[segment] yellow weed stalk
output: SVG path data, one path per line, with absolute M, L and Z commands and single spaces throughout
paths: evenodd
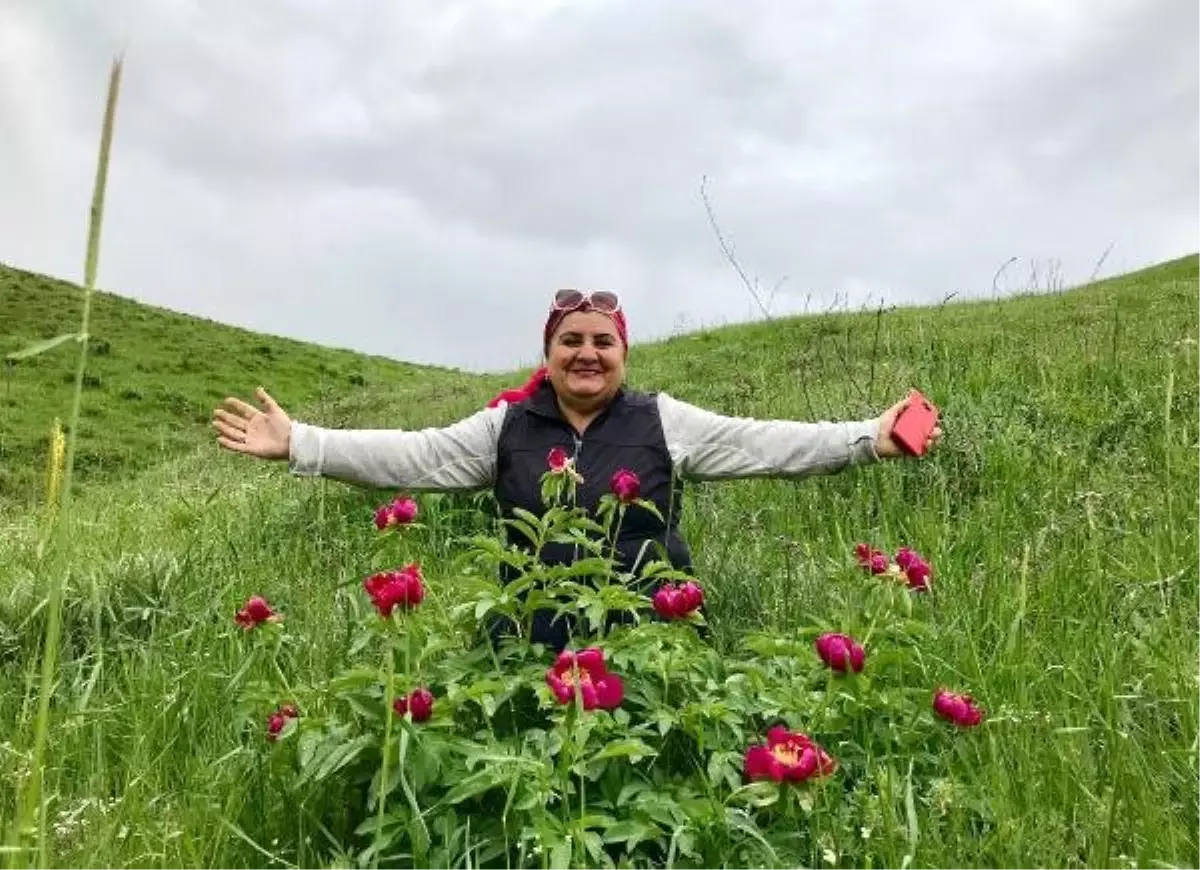
M 51 429 L 50 442 L 47 458 L 46 477 L 46 518 L 48 523 L 52 523 L 56 515 L 60 497 L 65 462 L 66 442 L 64 433 L 60 421 L 56 418 Z

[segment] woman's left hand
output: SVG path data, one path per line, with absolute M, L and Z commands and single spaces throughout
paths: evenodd
M 908 402 L 907 396 L 882 414 L 880 421 L 876 444 L 876 453 L 882 458 L 908 457 L 912 456 L 898 444 L 891 436 L 892 429 L 897 417 Z M 941 427 L 936 425 L 926 443 L 926 453 L 940 441 L 942 434 Z

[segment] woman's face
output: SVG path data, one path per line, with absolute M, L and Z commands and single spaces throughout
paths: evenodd
M 566 315 L 551 337 L 547 355 L 547 366 L 551 383 L 559 396 L 574 404 L 587 405 L 599 404 L 615 395 L 625 376 L 625 350 L 612 319 L 606 315 L 593 311 L 577 311 Z

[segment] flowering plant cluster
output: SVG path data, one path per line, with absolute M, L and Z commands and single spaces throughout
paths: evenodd
M 276 678 L 257 685 L 248 702 L 272 704 L 265 737 L 274 754 L 287 753 L 293 788 L 323 793 L 337 787 L 366 797 L 351 826 L 322 821 L 362 863 L 404 853 L 416 863 L 617 866 L 816 862 L 829 853 L 827 836 L 805 821 L 817 799 L 853 820 L 852 807 L 876 807 L 891 790 L 872 768 L 874 761 L 906 754 L 936 766 L 936 755 L 913 751 L 955 730 L 981 725 L 985 714 L 971 697 L 940 685 L 919 704 L 907 684 L 926 675 L 902 651 L 918 643 L 923 629 L 911 610 L 930 591 L 931 565 L 908 547 L 891 556 L 866 544 L 857 544 L 853 565 L 887 581 L 873 594 L 854 571 L 838 626 L 819 626 L 796 638 L 760 632 L 744 637 L 740 650 L 720 649 L 697 630 L 705 625 L 705 590 L 699 581 L 653 558 L 634 577 L 617 567 L 612 543 L 627 511 L 658 509 L 641 497 L 639 476 L 629 468 L 616 471 L 596 516 L 572 506 L 580 475 L 573 459 L 559 448 L 549 453 L 541 490 L 547 506 L 541 517 L 523 512 L 503 522 L 507 540 L 488 534 L 469 536 L 457 556 L 432 571 L 409 551 L 446 552 L 454 542 L 439 537 L 439 521 L 415 522 L 440 504 L 400 497 L 374 511 L 380 542 L 360 583 L 369 615 L 350 642 L 350 654 L 378 664 L 354 668 L 324 685 L 302 688 L 289 682 L 281 641 L 269 652 Z M 530 641 L 534 622 L 549 613 L 575 625 L 569 646 L 557 652 Z M 265 600 L 254 596 L 236 615 L 246 634 L 278 616 Z M 536 556 L 550 543 L 574 544 L 579 556 L 571 565 L 545 565 Z
M 856 555 L 860 565 L 875 575 L 880 575 L 906 582 L 910 589 L 919 592 L 928 591 L 932 568 L 921 556 L 909 548 L 905 547 L 899 549 L 892 559 L 887 554 L 864 543 L 858 543 L 856 547 Z
M 418 514 L 418 503 L 410 497 L 402 497 L 378 508 L 375 513 L 375 526 L 381 531 L 396 527 L 409 525 L 415 522 Z
M 419 564 L 411 563 L 400 570 L 381 572 L 372 575 L 363 581 L 363 587 L 381 616 L 385 618 L 390 617 L 394 608 L 398 606 L 404 609 L 414 608 L 421 603 L 425 595 L 425 588 Z

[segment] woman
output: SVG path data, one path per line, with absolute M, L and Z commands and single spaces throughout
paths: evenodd
M 261 410 L 232 397 L 213 413 L 219 444 L 228 450 L 265 459 L 287 460 L 293 474 L 327 477 L 365 485 L 411 491 L 467 491 L 492 488 L 504 518 L 520 508 L 542 515 L 540 484 L 552 448 L 563 448 L 581 477 L 576 503 L 592 512 L 620 468 L 637 474 L 639 495 L 655 504 L 663 520 L 636 506 L 627 512 L 617 540 L 620 569 L 636 572 L 641 563 L 658 556 L 657 541 L 677 569 L 691 573 L 691 556 L 679 529 L 682 481 L 766 477 L 792 478 L 834 472 L 851 465 L 906 455 L 890 434 L 903 400 L 875 419 L 848 423 L 769 421 L 721 416 L 660 393 L 639 393 L 624 387 L 628 341 L 625 317 L 615 293 L 560 290 L 554 298 L 543 331 L 544 364 L 522 389 L 502 392 L 488 407 L 450 426 L 417 431 L 324 429 L 292 420 L 262 388 L 256 391 Z M 532 640 L 560 649 L 567 643 L 571 624 L 548 614 L 535 622 Z M 553 543 L 540 554 L 546 564 L 567 564 L 576 557 L 573 546 Z M 940 429 L 933 430 L 928 447 L 940 440 Z

